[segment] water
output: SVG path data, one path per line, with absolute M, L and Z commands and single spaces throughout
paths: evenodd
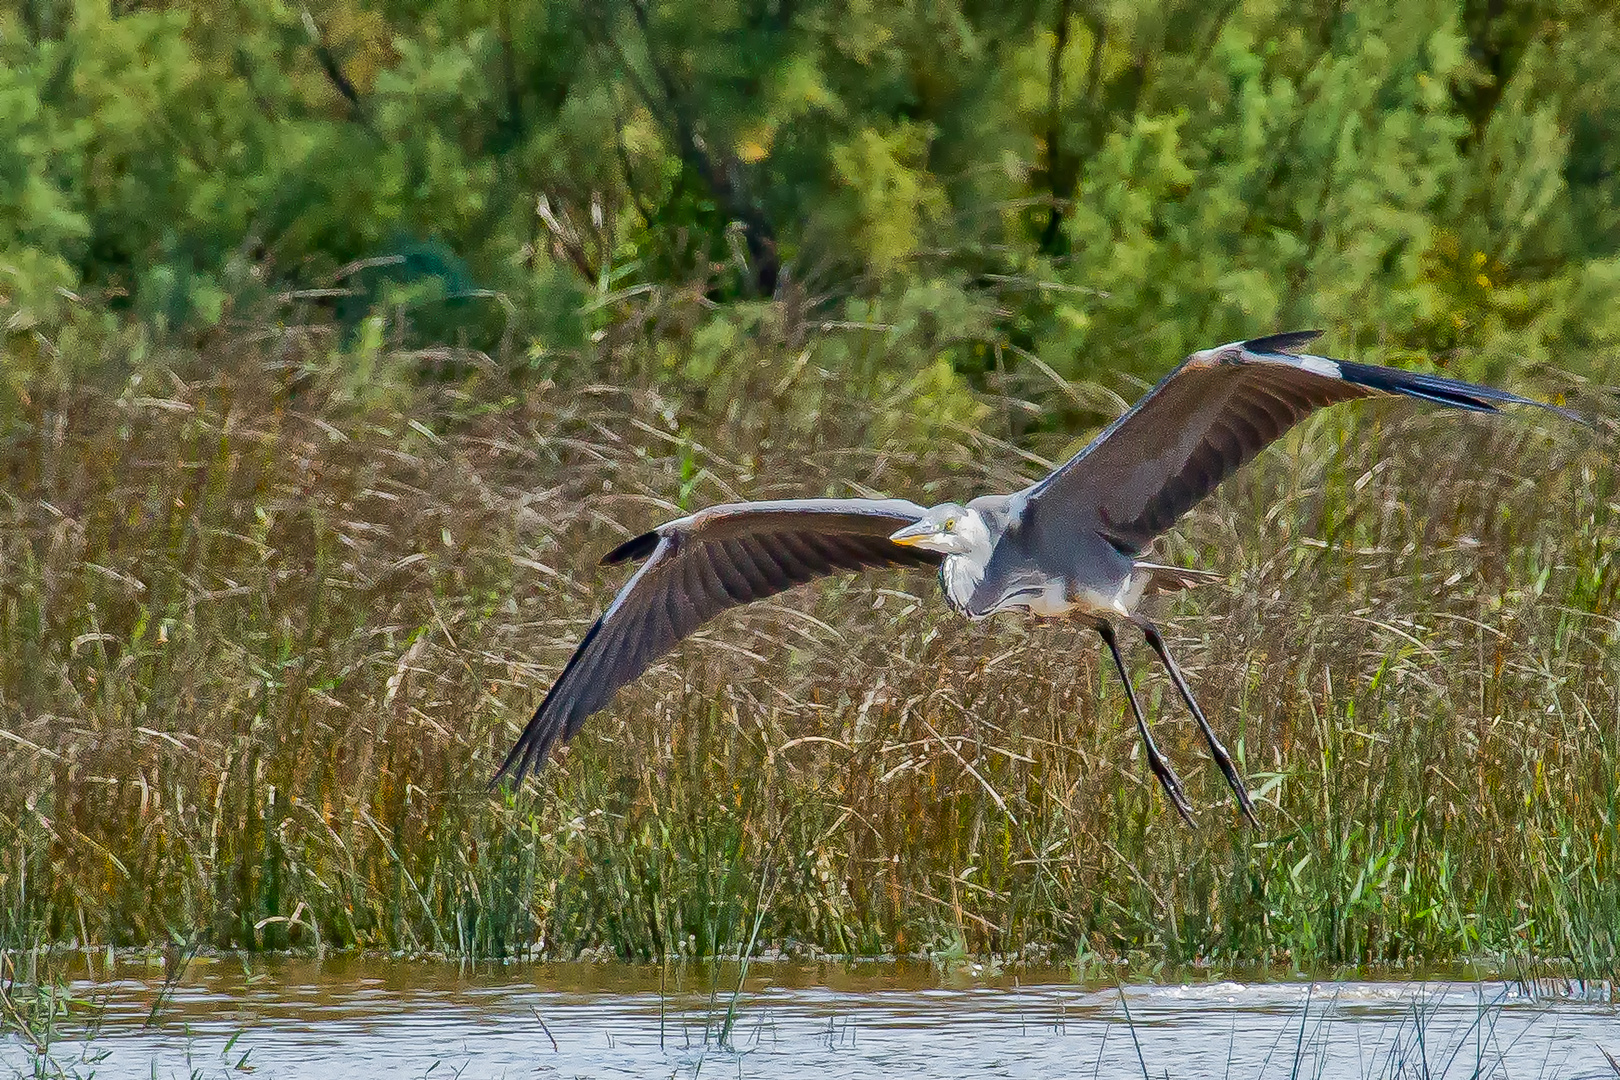
M 1229 982 L 1124 988 L 1074 985 L 1062 968 L 1011 974 L 906 964 L 755 964 L 739 997 L 729 1046 L 719 1040 L 737 969 L 722 964 L 718 992 L 708 966 L 547 965 L 465 966 L 355 958 L 318 960 L 225 958 L 194 961 L 152 1030 L 143 1026 L 162 985 L 161 969 L 118 965 L 109 976 L 78 983 L 76 993 L 97 1001 L 98 1026 L 53 1043 L 47 1075 L 118 1077 L 390 1078 L 589 1077 L 964 1077 L 1206 1077 L 1617 1077 L 1600 1046 L 1620 1059 L 1620 1014 L 1607 987 L 1554 998 L 1528 995 L 1514 984 L 1457 982 Z M 0 1075 L 35 1075 L 36 1061 L 14 1037 L 0 1041 Z

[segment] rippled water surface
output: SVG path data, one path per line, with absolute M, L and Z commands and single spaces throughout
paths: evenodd
M 1509 984 L 1457 982 L 1231 982 L 1118 988 L 1075 985 L 1061 968 L 1013 975 L 896 964 L 755 964 L 736 999 L 730 1038 L 721 1038 L 737 975 L 735 966 L 641 967 L 614 965 L 465 966 L 351 958 L 325 961 L 222 958 L 192 963 L 154 1030 L 143 1026 L 161 985 L 161 970 L 120 965 L 111 978 L 83 981 L 75 990 L 98 1003 L 99 1029 L 56 1041 L 48 1074 L 107 1077 L 565 1077 L 811 1077 L 817 1080 L 868 1076 L 1151 1077 L 1617 1077 L 1603 1050 L 1620 1058 L 1620 1015 L 1606 987 L 1557 998 L 1531 997 Z M 0 1074 L 34 1074 L 38 1063 L 13 1039 L 0 1042 Z

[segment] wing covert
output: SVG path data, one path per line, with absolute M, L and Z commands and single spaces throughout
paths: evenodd
M 1535 405 L 1577 420 L 1564 410 L 1500 390 L 1452 379 L 1298 353 L 1318 332 L 1305 330 L 1234 343 L 1194 353 L 1068 462 L 1022 493 L 1044 522 L 1062 529 L 1094 528 L 1121 551 L 1135 556 L 1258 452 L 1318 408 L 1342 401 L 1374 396 L 1401 395 L 1473 411 L 1494 412 L 1500 403 Z

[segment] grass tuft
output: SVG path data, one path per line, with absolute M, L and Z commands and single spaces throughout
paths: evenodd
M 1181 827 L 1141 762 L 1122 694 L 1085 630 L 1007 618 L 973 626 L 950 616 L 925 574 L 840 579 L 719 620 L 630 689 L 523 792 L 484 790 L 496 762 L 623 573 L 594 566 L 601 552 L 683 508 L 726 499 L 884 491 L 932 500 L 1010 488 L 1077 433 L 1006 441 L 911 423 L 904 392 L 872 406 L 829 374 L 762 349 L 702 405 L 680 407 L 608 350 L 597 383 L 555 381 L 460 354 L 390 360 L 413 377 L 359 392 L 321 332 L 295 327 L 143 361 L 138 376 L 108 379 L 102 358 L 63 349 L 13 369 L 0 460 L 0 945 L 195 943 L 237 948 L 374 948 L 472 956 L 710 956 L 764 948 L 861 954 L 1052 950 L 1084 960 L 1348 968 L 1529 955 L 1612 974 L 1620 924 L 1620 512 L 1612 426 L 1596 436 L 1534 416 L 1479 419 L 1391 404 L 1331 410 L 1227 485 L 1165 544 L 1165 556 L 1229 575 L 1166 611 L 1166 631 L 1202 703 L 1255 787 L 1264 828 L 1244 829 L 1168 681 L 1131 653 L 1159 735 L 1203 812 L 1197 829 Z

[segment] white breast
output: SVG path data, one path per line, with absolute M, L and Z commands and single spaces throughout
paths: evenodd
M 1108 618 L 1129 618 L 1143 594 L 1147 581 L 1147 574 L 1131 574 L 1112 590 L 1081 586 L 1071 590 L 1065 582 L 1057 581 L 1047 583 L 1038 591 L 1022 591 L 1011 596 L 1001 605 L 1002 609 L 1022 609 L 1043 617 L 1057 617 L 1074 614 Z

